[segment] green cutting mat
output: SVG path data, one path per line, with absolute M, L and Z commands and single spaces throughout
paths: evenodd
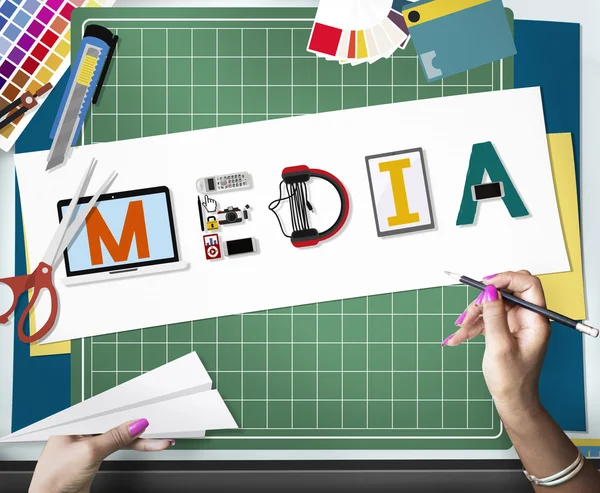
M 74 341 L 72 348 L 72 403 L 79 402 L 187 353 L 196 350 L 242 430 L 209 433 L 208 440 L 177 441 L 180 448 L 199 449 L 502 449 L 510 446 L 485 384 L 481 368 L 484 344 L 480 339 L 443 351 L 439 343 L 455 330 L 454 321 L 476 294 L 465 287 L 453 286 L 332 302 L 176 324 Z M 389 59 L 354 67 L 325 61 L 305 52 L 315 9 L 77 9 L 73 16 L 73 42 L 75 51 L 86 23 L 99 23 L 116 32 L 121 40 L 99 104 L 91 108 L 83 133 L 83 144 L 97 143 L 371 105 L 513 88 L 512 60 L 506 60 L 427 85 L 411 43 Z

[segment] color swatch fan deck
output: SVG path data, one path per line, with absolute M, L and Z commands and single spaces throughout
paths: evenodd
M 33 94 L 41 87 L 48 83 L 55 85 L 70 65 L 71 40 L 70 35 L 70 20 L 73 9 L 80 7 L 100 7 L 113 5 L 115 0 L 3 0 L 0 5 L 0 108 L 5 107 L 27 91 Z M 0 132 L 0 149 L 6 151 L 10 149 L 36 112 L 38 106 L 5 127 Z
M 341 2 L 333 0 L 321 0 L 315 20 L 308 46 L 308 51 L 330 60 L 336 60 L 342 63 L 360 64 L 366 62 L 372 63 L 381 58 L 388 58 L 399 48 L 405 48 L 409 40 L 409 33 L 402 13 L 402 8 L 409 3 L 405 0 L 375 0 L 371 1 L 357 0 L 352 0 Z

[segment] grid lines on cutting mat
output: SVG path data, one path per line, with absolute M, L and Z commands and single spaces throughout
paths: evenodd
M 334 430 L 494 430 L 494 411 L 481 368 L 484 345 L 480 338 L 457 348 L 442 349 L 440 342 L 453 330 L 455 320 L 475 293 L 462 286 L 445 287 L 338 301 L 177 324 L 89 338 L 92 376 L 87 394 L 94 395 L 193 351 L 197 352 L 240 426 L 246 430 Z
M 91 108 L 84 135 L 84 144 L 114 141 L 330 111 L 397 102 L 490 91 L 500 87 L 502 64 L 496 63 L 431 84 L 426 82 L 411 43 L 407 49 L 377 63 L 355 66 L 332 63 L 309 54 L 305 49 L 310 29 L 267 29 L 188 29 L 184 28 L 158 29 L 117 28 L 120 39 L 119 51 L 115 56 L 115 67 L 109 74 L 99 104 Z
M 382 447 L 381 439 L 389 439 L 390 447 L 419 448 L 417 439 L 428 438 L 430 446 L 493 447 L 503 430 L 484 382 L 481 367 L 484 346 L 481 338 L 443 352 L 439 342 L 455 330 L 454 321 L 477 294 L 463 285 L 337 301 L 170 325 L 84 339 L 74 344 L 73 401 L 97 394 L 194 350 L 198 353 L 242 430 L 208 433 L 213 440 L 193 441 L 192 448 L 219 448 L 324 447 L 311 438 L 325 439 L 336 449 L 342 437 L 347 447 Z M 512 65 L 499 62 L 428 85 L 424 78 L 412 43 L 389 59 L 357 66 L 330 63 L 305 52 L 314 12 L 301 19 L 246 19 L 176 19 L 175 15 L 159 22 L 146 19 L 111 19 L 113 11 L 101 21 L 119 35 L 121 42 L 99 103 L 90 109 L 84 130 L 83 144 L 106 142 L 373 105 L 512 88 Z

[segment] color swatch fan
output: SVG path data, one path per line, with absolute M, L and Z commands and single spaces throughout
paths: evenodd
M 0 0 L 0 109 L 5 108 L 26 92 L 34 94 L 43 86 L 49 84 L 56 85 L 70 64 L 70 20 L 72 11 L 78 7 L 94 7 L 111 6 L 115 0 Z M 8 152 L 40 106 L 38 105 L 24 114 L 19 116 L 0 130 L 0 149 Z
M 342 63 L 360 64 L 366 62 L 372 63 L 380 58 L 390 56 L 399 48 L 405 48 L 409 40 L 409 33 L 402 12 L 403 7 L 409 3 L 407 0 L 347 0 L 343 2 L 332 0 L 321 0 L 309 42 L 308 51 L 330 60 L 336 60 Z

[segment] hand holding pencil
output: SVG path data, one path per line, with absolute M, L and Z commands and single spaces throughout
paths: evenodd
M 550 320 L 555 321 L 589 336 L 597 338 L 600 333 L 598 329 L 546 308 L 543 290 L 539 279 L 534 277 L 527 271 L 520 271 L 515 274 L 527 276 L 533 284 L 537 284 L 541 293 L 541 297 L 539 301 L 533 301 L 529 300 L 518 291 L 516 290 L 517 286 L 511 285 L 510 279 L 506 280 L 506 276 L 513 274 L 508 272 L 504 274 L 488 276 L 484 278 L 484 282 L 477 281 L 468 277 L 446 271 L 446 274 L 463 284 L 473 287 L 482 291 L 486 290 L 486 285 L 494 285 L 501 290 L 502 296 L 508 301 L 521 308 L 529 310 Z M 456 325 L 462 325 L 469 312 L 467 310 L 456 320 Z M 475 306 L 480 305 L 483 296 L 483 292 L 474 303 Z M 498 280 L 502 277 L 507 285 L 503 287 L 500 285 L 503 281 Z M 443 345 L 449 340 L 447 338 Z
M 547 329 L 549 338 L 550 325 L 548 318 L 518 305 L 504 303 L 502 294 L 498 290 L 505 290 L 522 300 L 543 308 L 547 307 L 541 283 L 538 278 L 525 271 L 508 272 L 486 277 L 481 284 L 484 288 L 480 294 L 455 321 L 459 329 L 442 343 L 443 345 L 456 346 L 481 334 L 486 334 L 486 321 L 483 315 L 485 302 L 501 300 L 506 316 L 506 323 L 513 337 L 521 339 L 531 337 L 542 340 Z
M 497 288 L 507 290 L 517 297 L 545 308 L 544 293 L 539 279 L 524 271 L 503 273 L 484 279 L 485 289 L 457 320 L 460 329 L 447 342 L 447 346 L 456 346 L 483 333 L 487 339 L 483 363 L 483 370 L 490 392 L 499 406 L 513 408 L 515 402 L 529 402 L 538 400 L 537 384 L 550 336 L 551 328 L 548 318 L 520 306 L 505 303 Z
M 551 332 L 550 320 L 563 315 L 547 311 L 541 281 L 526 271 L 503 273 L 485 278 L 483 283 L 458 275 L 460 282 L 483 290 L 479 296 L 456 321 L 460 329 L 441 344 L 453 347 L 480 334 L 485 334 L 485 350 L 482 365 L 484 377 L 499 416 L 523 464 L 528 479 L 538 481 L 542 486 L 557 486 L 556 492 L 576 491 L 587 492 L 597 491 L 600 484 L 600 475 L 593 465 L 585 460 L 574 445 L 543 407 L 539 394 L 539 379 Z M 594 328 L 587 326 L 592 336 Z M 517 301 L 508 301 L 509 297 Z

